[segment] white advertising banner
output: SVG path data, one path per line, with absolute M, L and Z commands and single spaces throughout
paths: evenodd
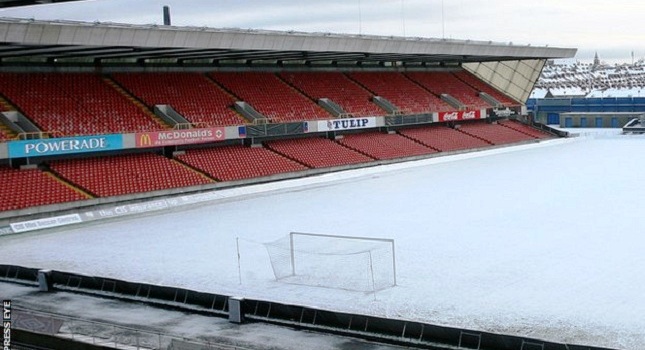
M 376 127 L 376 117 L 365 117 L 361 118 L 348 118 L 328 120 L 317 121 L 318 131 L 333 131 L 348 130 L 357 129 L 372 128 Z
M 81 217 L 77 214 L 70 214 L 66 215 L 53 217 L 27 221 L 22 222 L 12 223 L 10 225 L 14 233 L 18 233 L 36 230 L 40 229 L 49 228 L 67 225 L 82 222 Z

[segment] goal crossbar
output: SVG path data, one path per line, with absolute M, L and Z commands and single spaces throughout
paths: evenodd
M 276 280 L 282 280 L 288 283 L 305 284 L 355 290 L 374 291 L 389 287 L 396 286 L 396 277 L 395 248 L 393 239 L 298 232 L 290 232 L 287 236 L 272 242 L 265 243 L 273 268 Z
M 365 237 L 355 236 L 346 236 L 327 234 L 320 234 L 300 232 L 290 232 L 289 236 L 290 238 L 290 244 L 292 273 L 296 274 L 295 273 L 295 254 L 293 237 L 296 235 L 319 237 L 342 239 L 348 240 L 367 241 L 372 241 L 391 244 L 392 258 L 392 266 L 394 285 L 397 286 L 396 261 L 395 248 L 395 244 L 394 239 L 380 238 Z

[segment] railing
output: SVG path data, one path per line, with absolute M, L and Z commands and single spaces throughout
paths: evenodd
M 58 131 L 44 131 L 46 132 L 40 131 L 42 132 L 24 132 L 20 133 L 17 135 L 17 139 L 22 140 L 31 140 L 36 139 L 51 138 L 62 137 L 62 133 Z
M 532 122 L 532 126 L 551 134 L 554 134 L 560 137 L 569 137 L 570 133 L 566 131 L 556 129 L 544 124 L 536 122 Z
M 253 125 L 265 125 L 270 123 L 270 120 L 267 118 L 258 118 L 253 120 Z
M 220 350 L 246 350 L 247 348 L 212 342 L 206 342 L 165 333 L 150 331 L 90 320 L 64 315 L 26 309 L 18 307 L 13 307 L 14 315 L 25 322 L 15 322 L 14 327 L 25 331 L 68 339 L 78 342 L 119 349 L 162 349 L 187 348 L 187 346 L 181 346 L 178 344 L 189 344 L 194 348 Z M 30 329 L 30 324 L 57 324 L 61 327 L 49 327 L 49 329 Z
M 173 129 L 191 129 L 195 126 L 191 123 L 178 123 L 173 126 Z
M 305 306 L 242 298 L 239 318 L 269 323 L 374 340 L 379 340 L 409 346 L 419 346 L 437 349 L 454 349 L 458 343 L 471 349 L 524 350 L 608 350 L 609 348 L 552 342 L 520 336 L 465 329 L 406 320 L 340 312 Z M 227 308 L 230 297 L 178 288 L 80 275 L 58 271 L 50 271 L 53 287 L 59 290 L 85 293 L 105 297 L 142 302 L 155 306 L 174 307 L 202 312 L 212 315 L 228 315 L 230 321 L 233 310 Z M 155 346 L 171 345 L 175 338 L 178 346 L 163 349 L 196 349 L 190 345 L 191 340 L 171 335 L 162 335 L 156 332 L 140 330 L 103 323 L 49 314 L 59 323 L 56 335 L 66 334 L 76 340 L 100 342 L 104 344 L 124 344 L 133 349 L 147 349 L 146 345 Z M 39 273 L 37 269 L 8 265 L 0 265 L 0 280 L 33 285 Z M 218 350 L 243 349 L 210 343 L 210 348 Z M 91 332 L 81 326 L 81 321 L 108 328 L 90 328 Z M 178 345 L 187 342 L 186 346 Z
M 385 126 L 405 125 L 428 124 L 433 122 L 433 117 L 431 113 L 425 114 L 400 115 L 398 115 L 385 117 Z

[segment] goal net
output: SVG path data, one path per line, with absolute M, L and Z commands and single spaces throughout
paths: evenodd
M 272 242 L 264 243 L 268 253 L 276 280 L 297 284 L 309 285 L 358 291 L 373 292 L 388 288 L 396 285 L 396 273 L 394 240 L 362 237 L 354 237 L 307 233 L 292 232 L 286 236 Z

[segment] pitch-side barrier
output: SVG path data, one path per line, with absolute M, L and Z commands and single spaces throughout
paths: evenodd
M 60 271 L 42 270 L 11 265 L 0 265 L 0 281 L 21 283 L 33 286 L 43 292 L 49 292 L 57 290 L 142 302 L 161 307 L 168 307 L 221 317 L 227 317 L 232 322 L 241 325 L 246 322 L 264 322 L 314 331 L 354 337 L 375 341 L 427 349 L 528 350 L 611 350 L 607 348 L 553 342 L 518 336 L 436 325 L 413 321 L 331 311 L 305 306 L 242 298 L 173 287 L 126 281 L 96 276 L 89 276 Z

